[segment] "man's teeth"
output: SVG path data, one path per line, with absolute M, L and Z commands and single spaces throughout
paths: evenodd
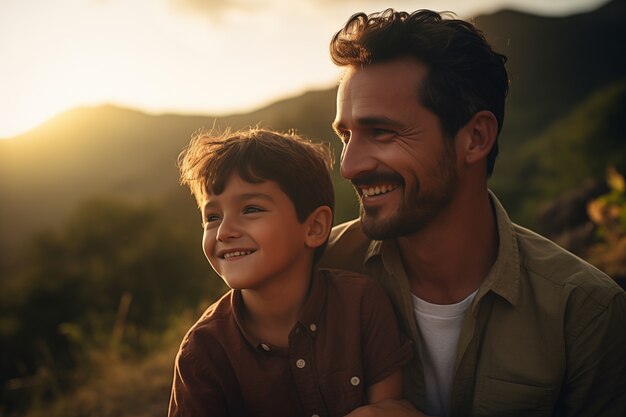
M 224 258 L 227 259 L 234 257 L 247 255 L 252 253 L 252 251 L 235 251 L 233 252 L 232 252 L 224 254 Z
M 397 186 L 391 185 L 384 185 L 380 186 L 372 187 L 362 189 L 362 193 L 365 197 L 383 194 L 392 191 L 397 188 Z

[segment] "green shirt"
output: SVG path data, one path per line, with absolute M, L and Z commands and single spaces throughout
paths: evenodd
M 548 240 L 511 222 L 498 200 L 491 194 L 498 227 L 499 243 L 497 259 L 482 284 L 464 319 L 458 344 L 450 402 L 450 416 L 626 416 L 626 294 L 610 277 Z M 335 227 L 320 266 L 346 269 L 366 273 L 380 281 L 391 297 L 403 331 L 410 337 L 416 350 L 419 331 L 414 314 L 411 292 L 395 240 L 372 241 L 362 233 L 358 219 Z M 419 352 L 415 351 L 412 361 L 405 368 L 405 396 L 419 409 L 423 409 L 425 402 L 425 385 Z

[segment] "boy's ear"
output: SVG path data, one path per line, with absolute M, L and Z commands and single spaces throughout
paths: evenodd
M 464 127 L 466 131 L 465 141 L 463 144 L 464 159 L 467 164 L 472 164 L 484 159 L 488 155 L 495 143 L 497 135 L 498 124 L 497 120 L 492 112 L 484 110 L 476 113 Z
M 316 248 L 324 244 L 328 238 L 332 224 L 332 210 L 327 206 L 320 206 L 312 212 L 306 220 L 306 230 L 305 243 L 310 248 Z

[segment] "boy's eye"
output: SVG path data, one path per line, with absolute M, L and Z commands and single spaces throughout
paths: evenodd
M 209 223 L 214 222 L 219 220 L 219 216 L 216 214 L 208 214 L 210 215 L 206 215 L 204 221 L 206 222 L 204 223 Z
M 245 208 L 244 206 L 243 213 L 245 214 L 249 214 L 261 212 L 266 211 L 261 208 L 256 206 L 246 206 Z

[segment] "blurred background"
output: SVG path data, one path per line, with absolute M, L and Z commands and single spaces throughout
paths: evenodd
M 189 191 L 178 185 L 177 156 L 198 129 L 259 126 L 285 131 L 293 129 L 311 139 L 330 143 L 338 157 L 341 148 L 330 127 L 335 111 L 335 91 L 340 73 L 328 59 L 328 41 L 354 11 L 375 12 L 385 8 L 451 10 L 480 27 L 498 51 L 507 55 L 511 82 L 504 128 L 500 137 L 500 153 L 491 185 L 516 222 L 541 232 L 603 270 L 623 285 L 626 278 L 626 195 L 623 175 L 626 171 L 626 2 L 619 0 L 426 0 L 422 1 L 238 0 L 60 0 L 53 2 L 30 0 L 0 0 L 0 187 L 0 416 L 166 416 L 175 353 L 184 333 L 206 307 L 226 290 L 202 255 L 200 217 Z M 335 172 L 337 223 L 357 216 L 357 204 L 350 186 Z

